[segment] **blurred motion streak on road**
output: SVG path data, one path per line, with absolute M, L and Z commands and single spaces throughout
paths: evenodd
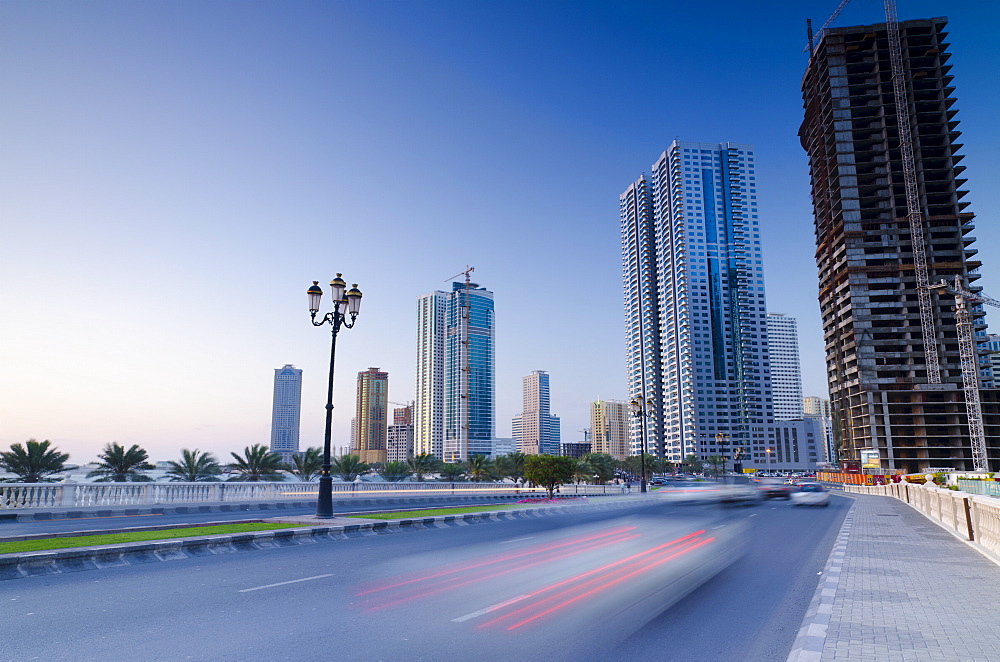
M 477 545 L 441 553 L 420 555 L 386 565 L 378 574 L 384 578 L 355 588 L 352 607 L 372 616 L 393 606 L 403 611 L 389 615 L 394 627 L 406 629 L 398 635 L 418 650 L 420 640 L 453 637 L 456 642 L 472 636 L 493 636 L 519 634 L 519 643 L 527 652 L 543 638 L 548 646 L 558 641 L 572 649 L 575 633 L 581 628 L 599 628 L 623 637 L 646 623 L 732 563 L 742 553 L 745 523 L 734 518 L 708 532 L 708 521 L 703 516 L 678 518 L 654 515 L 624 517 L 609 527 L 607 523 L 559 529 L 497 555 L 495 543 Z M 476 620 L 489 614 L 489 619 L 469 629 Z

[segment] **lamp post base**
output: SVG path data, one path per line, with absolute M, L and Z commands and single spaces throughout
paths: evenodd
M 332 476 L 326 475 L 319 478 L 319 489 L 317 502 L 316 517 L 328 519 L 334 517 L 332 502 Z

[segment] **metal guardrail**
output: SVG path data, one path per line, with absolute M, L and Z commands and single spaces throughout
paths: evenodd
M 311 498 L 318 494 L 318 483 L 240 482 L 148 483 L 0 483 L 0 510 L 86 506 L 116 506 L 274 500 Z M 545 494 L 544 488 L 522 486 L 506 483 L 450 483 L 428 482 L 363 483 L 333 483 L 334 495 L 373 498 L 394 496 L 495 494 L 526 495 Z M 615 494 L 620 489 L 615 486 L 569 484 L 560 487 L 560 495 L 588 495 Z
M 1000 500 L 992 497 L 912 483 L 900 483 L 881 486 L 844 485 L 844 492 L 888 496 L 904 501 L 926 516 L 942 524 L 966 540 L 973 542 L 995 554 L 1000 554 Z M 981 483 L 987 481 L 960 481 L 960 483 Z

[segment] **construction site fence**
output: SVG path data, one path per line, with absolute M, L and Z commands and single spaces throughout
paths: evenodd
M 905 502 L 929 518 L 941 524 L 965 540 L 972 542 L 995 555 L 1000 555 L 1000 499 L 965 492 L 939 488 L 935 486 L 903 482 L 885 485 L 873 486 L 844 484 L 844 491 L 851 493 L 877 495 L 891 497 Z
M 905 478 L 900 474 L 869 474 L 834 472 L 816 472 L 817 480 L 827 482 L 841 484 L 864 485 L 884 485 L 901 482 Z

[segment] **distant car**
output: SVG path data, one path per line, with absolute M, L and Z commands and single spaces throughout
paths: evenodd
M 763 479 L 758 482 L 758 489 L 762 497 L 766 499 L 775 498 L 780 498 L 789 499 L 793 492 L 792 486 L 785 483 L 779 479 Z
M 673 483 L 657 491 L 657 493 L 666 497 L 672 502 L 683 503 L 715 503 L 721 501 L 724 495 L 726 486 L 713 482 L 704 482 L 686 481 L 678 483 Z
M 756 502 L 760 500 L 762 496 L 757 488 L 750 484 L 745 483 L 725 485 L 720 501 L 727 504 L 748 504 Z
M 803 505 L 828 507 L 830 500 L 830 495 L 820 483 L 809 482 L 800 485 L 798 491 L 791 493 L 791 501 L 792 505 L 797 506 Z

